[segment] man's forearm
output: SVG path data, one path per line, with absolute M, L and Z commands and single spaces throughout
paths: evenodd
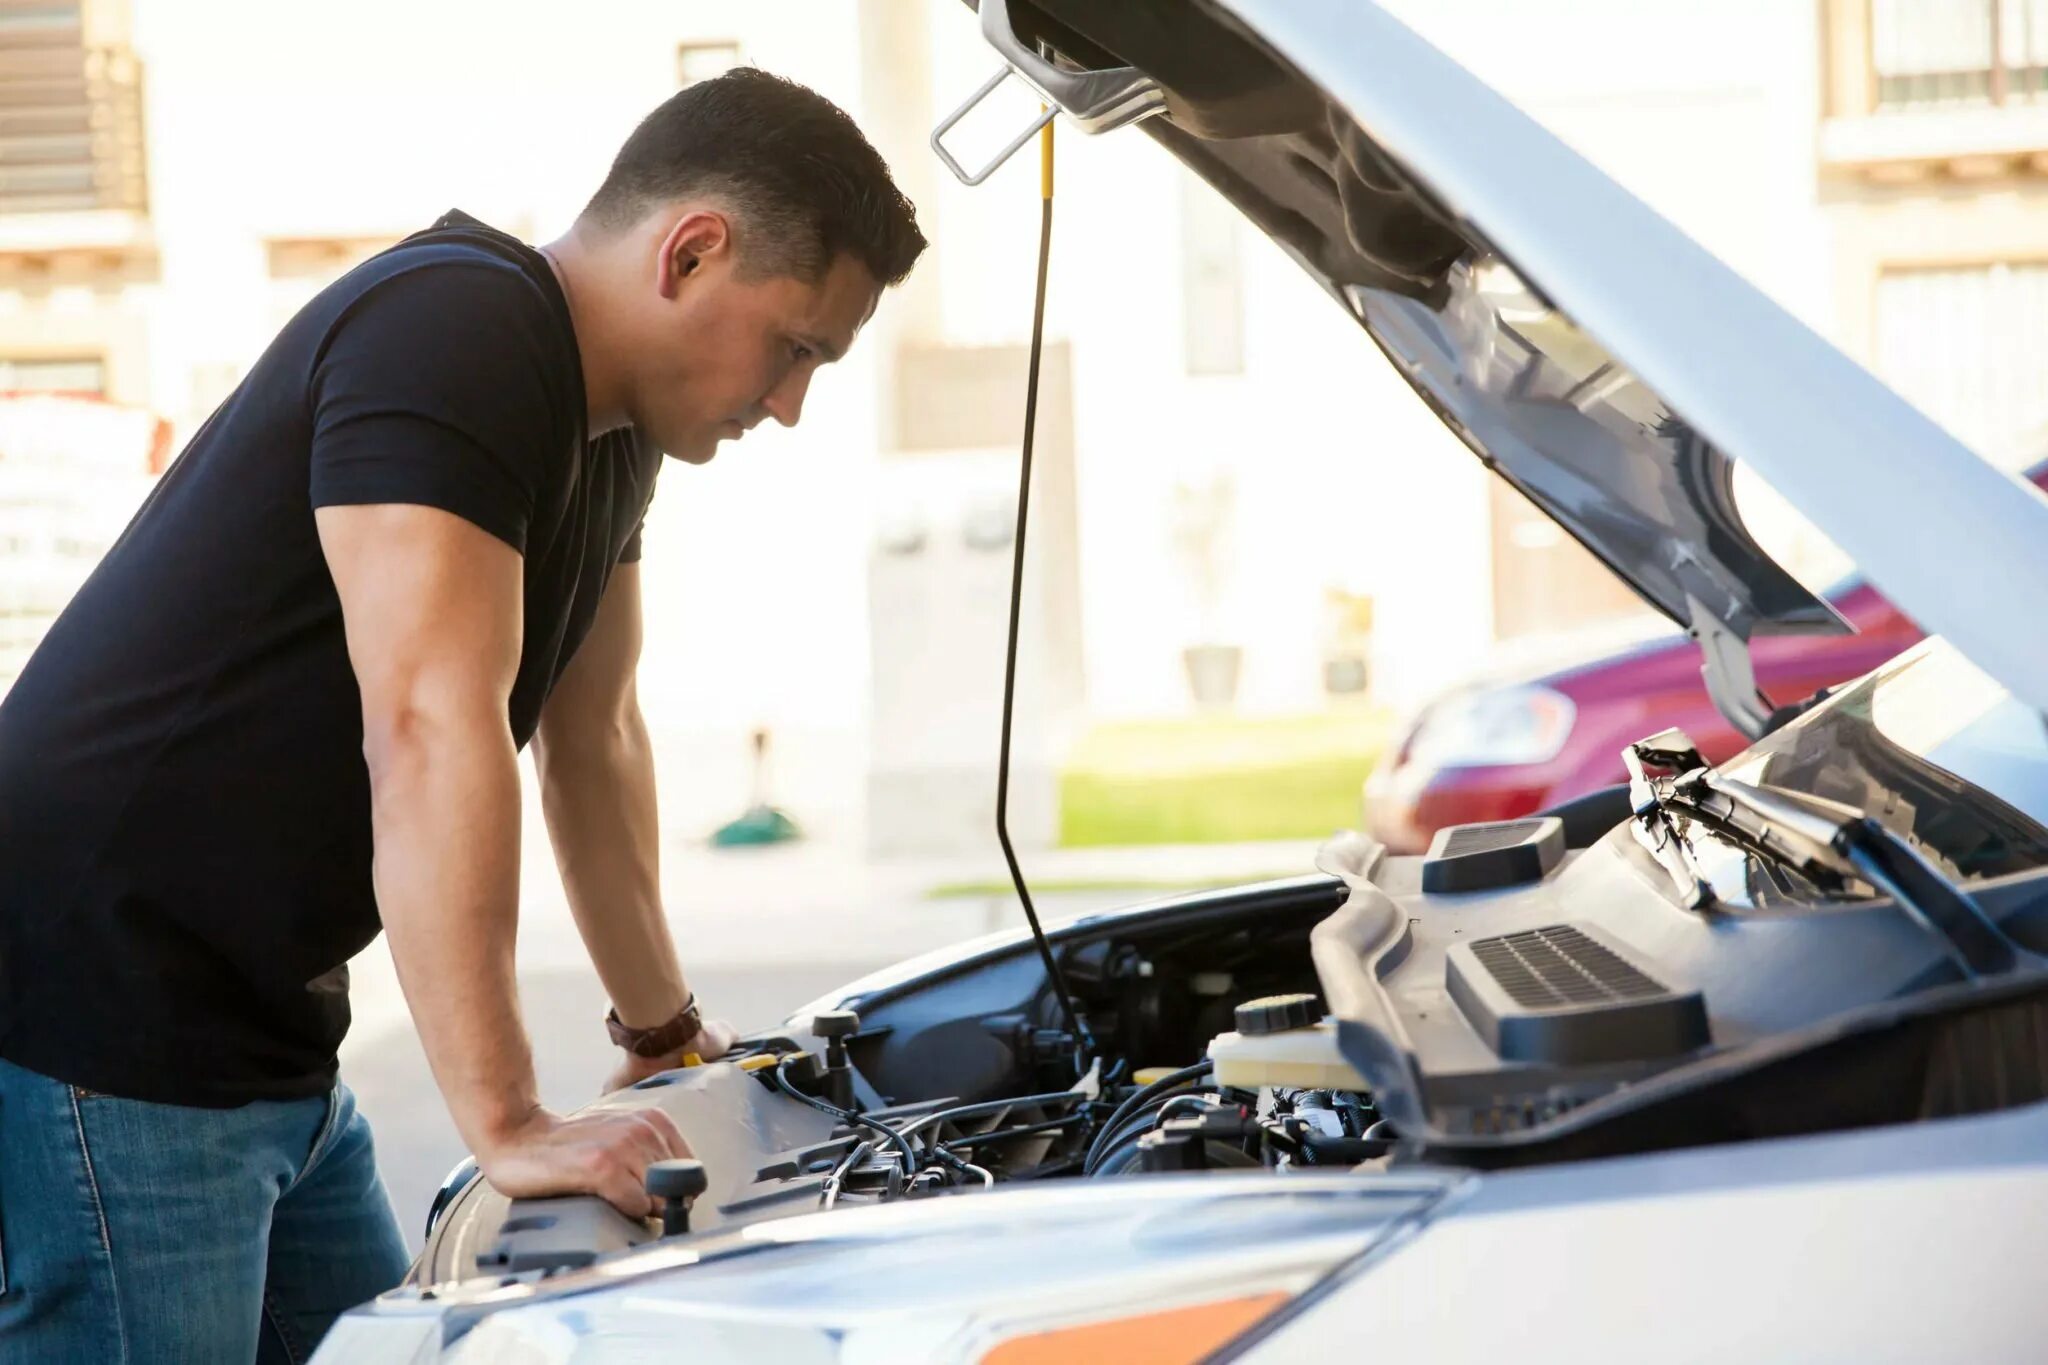
M 520 796 L 515 749 L 501 717 L 487 711 L 480 716 L 438 722 L 418 714 L 405 718 L 365 745 L 371 769 L 375 890 L 398 973 L 432 1069 L 461 1134 L 472 1149 L 482 1154 L 528 1119 L 539 1106 L 532 1057 L 518 1012 L 515 970 Z
M 684 1005 L 688 991 L 664 914 L 659 875 L 659 824 L 654 769 L 646 729 L 636 706 L 630 705 L 609 723 L 574 729 L 544 721 L 537 751 L 546 819 L 570 906 L 596 969 L 623 1023 L 633 1027 L 654 1027 L 666 1022 Z

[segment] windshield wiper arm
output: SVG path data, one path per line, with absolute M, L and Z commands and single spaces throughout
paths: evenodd
M 1886 893 L 1921 924 L 1942 937 L 1952 948 L 1951 955 L 1965 974 L 1974 977 L 2008 973 L 2032 957 L 2024 953 L 1971 896 L 1930 865 L 1908 841 L 1873 819 L 1862 817 L 1847 828 L 1846 854 L 1862 879 Z
M 1959 970 L 1973 978 L 2011 972 L 2021 962 L 2022 952 L 1968 892 L 1940 872 L 1909 840 L 1856 808 L 1786 789 L 1708 774 L 1701 785 L 1731 809 L 1726 824 L 1737 837 L 1823 886 L 1853 877 L 1890 896 L 1900 909 L 1940 942 Z
M 1672 787 L 1680 777 L 1705 770 L 1705 762 L 1684 732 L 1672 729 L 1626 747 L 1621 754 L 1628 776 L 1632 816 L 1630 828 L 1637 841 L 1672 879 L 1682 908 L 1697 910 L 1710 906 L 1715 898 L 1711 886 L 1699 873 L 1667 801 Z
M 1673 816 L 1689 818 L 1830 891 L 1854 879 L 1890 896 L 1901 909 L 1940 943 L 1961 972 L 1973 978 L 2010 972 L 2027 957 L 1966 891 L 1941 874 L 1909 841 L 1854 807 L 1784 788 L 1738 781 L 1710 770 L 1681 731 L 1668 731 L 1625 750 L 1641 838 L 1652 810 L 1668 845 L 1683 846 Z

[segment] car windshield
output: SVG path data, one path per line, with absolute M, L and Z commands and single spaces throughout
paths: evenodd
M 1948 876 L 1964 883 L 2048 867 L 2048 723 L 1946 642 L 1926 641 L 1840 691 L 1821 706 L 1745 751 L 1720 769 L 1728 778 L 1800 791 L 1857 808 L 1909 841 Z M 1736 903 L 1762 897 L 1724 894 L 1723 875 L 1731 870 L 1726 857 L 1705 860 L 1717 892 Z M 1756 890 L 1754 864 L 1743 870 L 1750 891 Z

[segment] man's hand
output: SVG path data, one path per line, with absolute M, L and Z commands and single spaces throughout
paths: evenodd
M 565 1117 L 537 1107 L 522 1123 L 476 1155 L 485 1178 L 500 1193 L 513 1199 L 590 1193 L 602 1198 L 629 1218 L 644 1219 L 654 1212 L 654 1203 L 644 1190 L 645 1171 L 650 1162 L 693 1155 L 671 1118 L 659 1109 L 601 1112 Z
M 651 1059 L 626 1052 L 623 1061 L 604 1084 L 604 1093 L 611 1093 L 654 1075 L 683 1065 L 686 1056 L 695 1055 L 700 1061 L 708 1063 L 722 1059 L 733 1047 L 737 1035 L 733 1026 L 723 1020 L 706 1020 L 695 1040 L 673 1053 Z

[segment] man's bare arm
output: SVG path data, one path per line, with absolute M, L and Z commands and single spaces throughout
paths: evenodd
M 518 886 L 519 784 L 507 709 L 520 655 L 523 574 L 518 552 L 480 529 L 441 510 L 407 505 L 321 507 L 315 512 L 322 547 L 342 603 L 347 644 L 363 703 L 364 749 L 371 782 L 375 890 L 395 964 L 437 1081 L 460 1131 L 494 1185 L 505 1194 L 598 1193 L 631 1215 L 650 1207 L 639 1183 L 648 1161 L 687 1153 L 678 1132 L 660 1111 L 567 1121 L 540 1107 L 528 1040 L 518 1014 L 514 966 Z
M 616 568 L 591 629 L 548 699 L 534 746 L 545 815 L 572 913 L 622 1023 L 644 1029 L 665 1023 L 687 1003 L 689 992 L 664 914 L 659 875 L 659 830 L 654 766 L 634 681 L 642 642 L 642 606 L 639 565 L 629 563 Z M 731 1042 L 730 1030 L 714 1022 L 686 1050 L 714 1060 Z M 616 1081 L 672 1065 L 680 1058 L 631 1059 Z

